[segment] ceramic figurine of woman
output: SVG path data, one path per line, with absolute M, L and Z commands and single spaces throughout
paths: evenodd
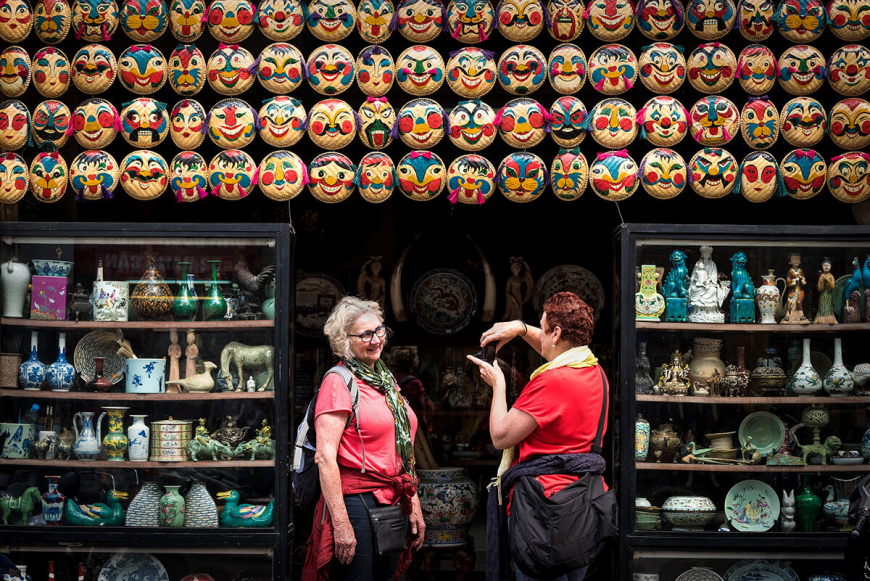
M 790 268 L 785 280 L 787 291 L 786 314 L 780 323 L 789 324 L 809 324 L 810 321 L 804 316 L 803 309 L 803 303 L 805 295 L 804 287 L 808 284 L 803 271 L 800 267 L 801 261 L 801 253 L 794 252 L 789 255 Z
M 382 309 L 384 308 L 386 299 L 386 281 L 380 273 L 382 269 L 381 256 L 373 256 L 362 266 L 360 275 L 357 280 L 357 290 L 360 295 L 379 304 Z M 365 289 L 368 284 L 368 291 Z
M 521 257 L 511 257 L 511 274 L 506 284 L 506 305 L 502 320 L 507 321 L 517 320 L 522 318 L 523 305 L 531 299 L 534 291 L 534 282 L 528 264 Z M 524 294 L 523 292 L 523 284 L 527 286 Z
M 690 322 L 724 323 L 724 314 L 719 310 L 730 289 L 730 281 L 719 281 L 718 269 L 712 258 L 712 247 L 703 245 L 700 249 L 701 257 L 695 265 L 693 269 L 687 294 L 691 311 L 688 318 Z
M 819 275 L 817 289 L 820 293 L 818 309 L 814 321 L 815 324 L 836 324 L 837 320 L 833 311 L 833 291 L 835 284 L 835 278 L 831 273 L 831 260 L 826 256 L 822 263 L 822 270 Z
M 179 362 L 183 351 L 178 343 L 178 331 L 173 329 L 174 330 L 170 330 L 170 339 L 171 343 L 168 349 L 167 353 L 169 360 L 169 381 L 176 381 L 180 379 L 180 375 Z M 180 393 L 180 388 L 174 386 Z
M 188 330 L 186 338 L 187 344 L 185 352 L 186 358 L 185 378 L 190 378 L 197 375 L 196 367 L 196 363 L 198 355 L 198 348 L 195 343 L 195 334 L 192 330 Z

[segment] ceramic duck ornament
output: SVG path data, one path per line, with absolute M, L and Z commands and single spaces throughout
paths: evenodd
M 238 492 L 234 490 L 220 492 L 216 495 L 218 499 L 225 500 L 224 510 L 220 514 L 220 527 L 264 527 L 271 526 L 273 518 L 274 499 L 267 505 L 261 505 L 239 504 L 240 496 Z
M 121 507 L 119 500 L 129 498 L 127 493 L 114 490 L 109 490 L 106 494 L 106 503 L 86 504 L 78 504 L 71 499 L 67 500 L 64 510 L 66 522 L 72 525 L 85 526 L 123 526 L 125 522 L 125 510 Z

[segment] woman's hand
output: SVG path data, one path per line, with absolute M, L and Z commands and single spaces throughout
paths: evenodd
M 343 564 L 349 564 L 352 560 L 355 553 L 356 541 L 353 528 L 349 520 L 334 523 L 334 553 L 339 562 Z
M 488 385 L 494 389 L 505 386 L 505 378 L 497 360 L 490 364 L 469 354 L 467 358 L 478 366 L 481 378 Z
M 496 341 L 496 351 L 500 350 L 503 346 L 516 337 L 524 335 L 526 328 L 521 321 L 510 321 L 497 323 L 482 334 L 480 344 L 482 348 L 491 342 Z
M 425 532 L 426 526 L 422 514 L 419 502 L 414 502 L 411 514 L 409 518 L 411 527 L 411 535 L 412 539 L 411 548 L 414 552 L 421 548 L 425 538 Z

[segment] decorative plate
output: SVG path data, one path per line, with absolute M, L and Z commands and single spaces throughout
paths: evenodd
M 747 559 L 734 564 L 729 568 L 724 577 L 724 581 L 799 581 L 799 577 L 785 562 L 774 560 L 757 560 Z
M 755 412 L 748 415 L 741 423 L 738 433 L 739 442 L 745 442 L 748 436 L 752 438 L 752 445 L 755 445 L 762 456 L 766 456 L 779 448 L 785 439 L 785 428 L 781 420 L 776 416 L 767 412 Z
M 769 530 L 776 524 L 780 511 L 780 506 L 777 494 L 769 485 L 757 480 L 747 480 L 737 484 L 730 489 L 725 499 L 725 515 L 730 525 L 738 531 L 761 532 Z
M 477 309 L 477 294 L 474 285 L 464 274 L 452 269 L 435 269 L 426 273 L 415 282 L 410 295 L 410 306 L 419 326 L 429 333 L 442 336 L 453 334 L 468 326 Z
M 160 561 L 150 554 L 146 553 L 117 553 L 111 557 L 101 570 L 97 581 L 122 581 L 133 578 L 146 579 L 153 581 L 168 581 L 168 575 Z
M 720 576 L 709 568 L 693 567 L 676 578 L 676 581 L 723 581 L 721 576 Z
M 605 303 L 605 295 L 603 286 L 597 277 L 587 269 L 574 265 L 562 265 L 553 268 L 546 272 L 536 283 L 533 298 L 533 304 L 536 311 L 542 314 L 544 302 L 551 296 L 559 292 L 568 291 L 575 293 L 595 311 L 595 321 L 598 320 Z
M 339 282 L 329 275 L 318 273 L 311 273 L 298 276 L 296 280 L 296 293 L 295 297 L 296 307 L 295 329 L 301 335 L 309 337 L 323 337 L 322 330 L 330 313 L 339 300 L 345 295 L 345 290 Z
M 96 371 L 94 357 L 105 357 L 103 376 L 115 385 L 124 379 L 126 358 L 118 354 L 118 345 L 111 340 L 99 339 L 105 335 L 105 331 L 94 331 L 85 335 L 75 346 L 73 356 L 73 362 L 76 369 L 80 374 L 84 383 L 94 379 Z M 108 566 L 119 557 L 132 556 L 151 557 L 146 554 L 116 554 L 103 569 L 105 571 Z M 115 576 L 104 578 L 101 571 L 100 580 L 109 579 L 115 579 Z M 162 578 L 166 580 L 165 571 Z

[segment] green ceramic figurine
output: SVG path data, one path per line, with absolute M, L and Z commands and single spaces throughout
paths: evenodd
M 194 436 L 186 445 L 189 454 L 192 461 L 198 461 L 201 455 L 210 456 L 212 461 L 220 460 L 219 453 L 226 457 L 233 457 L 233 451 L 228 445 L 218 440 L 211 438 L 205 425 L 205 418 L 200 418 L 199 423 Z
M 687 294 L 687 287 L 689 274 L 685 263 L 687 256 L 684 252 L 675 249 L 670 256 L 672 268 L 665 278 L 662 287 L 662 294 L 665 298 L 666 302 L 665 320 L 669 322 L 685 322 L 687 318 L 687 309 L 688 305 Z
M 747 258 L 744 252 L 740 251 L 731 257 L 732 267 L 731 279 L 732 297 L 730 304 L 730 323 L 754 323 L 756 318 L 754 298 L 755 300 L 756 290 L 746 269 Z
M 263 418 L 262 423 L 262 428 L 257 431 L 257 436 L 252 440 L 239 444 L 233 452 L 233 456 L 249 454 L 249 460 L 253 460 L 259 457 L 271 460 L 275 458 L 275 442 L 271 437 L 271 429 L 268 425 L 267 420 Z
M 220 515 L 220 527 L 266 527 L 271 526 L 273 518 L 274 499 L 267 505 L 251 505 L 247 504 L 239 505 L 240 496 L 238 492 L 234 490 L 218 492 L 216 497 L 221 500 L 225 500 L 225 505 Z
M 106 503 L 86 504 L 78 504 L 71 499 L 67 500 L 64 510 L 64 516 L 67 524 L 82 526 L 123 526 L 125 522 L 125 510 L 121 507 L 119 500 L 128 498 L 128 493 L 110 489 L 106 494 Z
M 23 525 L 27 525 L 32 510 L 37 505 L 41 506 L 41 496 L 37 487 L 31 487 L 26 489 L 19 498 L 9 497 L 0 498 L 0 516 L 4 525 L 10 524 L 8 521 L 11 514 L 16 512 L 20 517 Z

